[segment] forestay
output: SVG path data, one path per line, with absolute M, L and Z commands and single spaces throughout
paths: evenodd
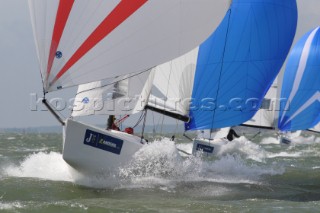
M 278 126 L 280 130 L 285 131 L 305 130 L 314 126 L 319 122 L 320 106 L 320 77 L 319 73 L 320 69 L 320 29 L 319 27 L 304 35 L 296 44 L 290 54 L 287 66 L 284 75 L 281 93 L 281 98 L 287 100 L 280 110 Z
M 225 0 L 103 0 L 99 1 L 87 0 L 29 0 L 30 11 L 36 45 L 45 92 L 61 89 L 66 87 L 132 73 L 143 71 L 177 57 L 193 49 L 206 39 L 220 22 L 226 11 L 229 3 Z
M 191 121 L 185 125 L 187 130 L 198 129 L 210 129 L 238 125 L 250 119 L 260 107 L 263 98 L 279 71 L 287 55 L 293 40 L 295 33 L 297 21 L 297 6 L 295 0 L 233 0 L 232 4 L 222 23 L 210 38 L 200 46 L 192 96 L 193 99 L 190 113 Z

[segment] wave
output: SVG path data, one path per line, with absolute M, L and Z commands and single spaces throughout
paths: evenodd
M 246 158 L 251 158 L 248 154 L 245 159 L 243 159 L 240 153 L 226 154 L 226 152 L 232 150 L 244 142 L 241 140 L 230 145 L 230 147 L 226 147 L 219 158 L 214 160 L 207 160 L 200 155 L 198 156 L 190 156 L 182 158 L 179 154 L 173 142 L 171 141 L 161 140 L 163 141 L 156 141 L 149 146 L 145 146 L 134 155 L 132 162 L 128 166 L 121 168 L 120 173 L 121 178 L 128 181 L 127 185 L 131 184 L 138 187 L 151 187 L 154 185 L 171 184 L 175 184 L 178 182 L 204 182 L 227 183 L 257 183 L 265 175 L 269 175 L 282 174 L 285 170 L 282 168 L 273 169 L 263 165 L 254 165 L 252 162 L 248 164 Z M 259 150 L 258 146 L 249 143 L 248 147 L 254 147 Z M 248 148 L 242 148 L 245 150 Z
M 223 156 L 232 153 L 236 153 L 244 157 L 244 158 L 253 160 L 259 162 L 264 162 L 267 153 L 265 151 L 261 146 L 248 140 L 246 137 L 242 136 L 242 137 L 236 139 L 231 142 L 229 142 L 221 147 L 220 151 L 218 152 L 218 156 Z
M 24 201 L 4 202 L 0 201 L 0 211 L 19 212 L 30 212 L 37 211 L 41 208 L 42 212 L 46 212 L 46 209 L 50 210 L 55 209 L 61 207 L 67 208 L 73 212 L 86 211 L 88 210 L 88 207 L 87 207 L 83 204 L 76 201 L 60 201 L 44 202 L 28 201 Z
M 297 158 L 302 156 L 302 152 L 288 153 L 290 152 L 279 152 L 281 153 L 270 154 L 272 153 L 268 154 L 268 158 L 271 158 L 284 157 Z
M 292 139 L 292 143 L 295 144 L 299 145 L 314 144 L 316 141 L 316 137 L 313 135 L 309 136 L 305 136 L 307 137 L 302 136 L 296 137 Z
M 9 176 L 20 177 L 28 177 L 44 179 L 56 181 L 74 181 L 69 171 L 69 167 L 67 163 L 62 159 L 62 154 L 55 152 L 50 152 L 48 153 L 44 152 L 35 153 L 30 155 L 23 160 L 19 165 L 10 165 L 4 169 L 5 174 Z
M 1 202 L 0 200 L 0 210 L 10 210 L 19 209 L 23 209 L 24 207 L 24 205 L 19 202 L 11 202 L 9 203 L 5 202 Z
M 291 145 L 304 145 L 309 144 L 320 143 L 320 138 L 317 138 L 313 135 L 309 135 L 311 136 L 301 136 L 293 137 L 291 140 Z M 260 143 L 260 144 L 264 145 L 275 144 L 279 145 L 280 144 L 278 139 L 274 137 L 265 137 L 264 139 L 263 137 Z
M 72 169 L 62 158 L 61 153 L 53 152 L 39 152 L 30 155 L 17 165 L 13 165 L 7 166 L 4 170 L 6 175 L 17 177 L 27 177 L 45 179 L 55 181 L 67 181 L 82 185 L 99 188 L 136 188 L 145 187 L 149 188 L 158 187 L 162 187 L 165 189 L 171 189 L 184 182 L 201 182 L 224 183 L 259 183 L 265 175 L 275 175 L 284 173 L 284 169 L 279 167 L 275 168 L 262 163 L 265 154 L 262 148 L 244 138 L 240 138 L 225 146 L 218 155 L 216 159 L 206 159 L 200 154 L 196 156 L 182 156 L 180 155 L 175 143 L 167 139 L 163 139 L 142 147 L 133 157 L 131 162 L 113 173 L 89 176 L 83 176 Z M 178 145 L 177 147 L 191 150 L 192 144 Z
M 16 137 L 7 137 L 6 140 L 16 140 Z
M 279 145 L 279 140 L 277 138 L 271 137 L 265 137 L 267 138 L 262 138 L 261 142 L 259 143 L 263 145 L 275 144 Z

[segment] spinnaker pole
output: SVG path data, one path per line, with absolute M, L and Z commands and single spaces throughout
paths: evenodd
M 47 101 L 45 97 L 42 99 L 42 102 L 47 108 L 51 113 L 58 121 L 62 126 L 65 126 L 65 123 L 63 119 L 61 118 Z

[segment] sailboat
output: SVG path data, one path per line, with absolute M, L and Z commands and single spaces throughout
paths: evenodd
M 140 72 L 146 72 L 153 67 L 184 54 L 199 45 L 212 33 L 223 17 L 228 7 L 228 2 L 224 0 L 213 1 L 209 0 L 196 1 L 190 0 L 130 0 L 98 1 L 86 0 L 82 1 L 66 0 L 29 0 L 29 4 L 31 19 L 42 79 L 44 96 L 43 102 L 65 128 L 63 147 L 63 158 L 70 166 L 83 173 L 91 173 L 107 172 L 128 162 L 130 158 L 142 145 L 142 139 L 122 132 L 102 129 L 70 119 L 64 120 L 57 115 L 46 99 L 46 94 L 51 92 L 86 83 L 103 80 L 105 85 L 114 83 L 119 76 Z M 85 98 L 84 102 L 91 101 Z
M 288 0 L 282 1 L 272 0 L 248 1 L 234 0 L 221 24 L 208 40 L 185 56 L 157 68 L 154 85 L 161 92 L 163 100 L 159 97 L 152 99 L 159 103 L 157 108 L 151 102 L 147 103 L 147 108 L 181 120 L 185 123 L 185 131 L 218 129 L 238 125 L 245 122 L 251 118 L 259 108 L 263 98 L 279 71 L 285 60 L 291 46 L 295 33 L 297 22 L 297 6 L 295 0 Z M 215 153 L 215 144 L 211 137 L 206 139 L 194 140 L 194 150 L 201 150 L 209 154 Z
M 260 108 L 252 118 L 246 122 L 240 125 L 240 127 L 236 130 L 242 135 L 246 135 L 250 137 L 250 139 L 254 139 L 255 137 L 264 133 L 270 133 L 270 132 L 275 134 L 278 140 L 279 144 L 287 144 L 287 145 L 291 143 L 291 138 L 295 138 L 301 135 L 301 131 L 291 132 L 286 132 L 286 133 L 279 131 L 277 124 L 279 116 L 279 109 L 284 100 L 280 99 L 280 93 L 281 89 L 282 81 L 277 77 L 269 89 L 264 98 L 260 107 Z
M 315 126 L 319 122 L 320 104 L 320 77 L 319 73 L 320 67 L 320 63 L 319 59 L 320 55 L 320 27 L 317 27 L 304 35 L 297 43 L 294 47 L 289 56 L 289 58 L 283 78 L 281 93 L 281 99 L 285 100 L 280 108 L 279 114 L 278 127 L 282 132 L 288 132 L 302 130 L 306 130 Z M 283 136 L 284 140 L 289 140 L 284 137 Z
M 64 160 L 74 168 L 83 173 L 95 173 L 99 170 L 104 173 L 110 171 L 115 171 L 118 167 L 126 164 L 131 159 L 133 154 L 143 146 L 146 142 L 143 138 L 133 134 L 133 128 L 131 132 L 125 131 L 123 132 L 111 125 L 115 125 L 114 119 L 116 115 L 125 116 L 123 120 L 130 115 L 144 111 L 145 104 L 150 92 L 154 75 L 151 70 L 117 77 L 111 82 L 103 80 L 79 85 L 74 104 L 73 111 L 71 115 L 72 119 L 67 119 L 67 125 L 65 129 L 65 135 L 63 153 Z M 110 115 L 107 128 L 103 129 L 76 121 L 73 119 L 89 115 Z M 87 154 L 84 156 L 79 154 L 79 152 Z M 78 133 L 85 133 L 84 138 L 80 139 L 84 136 Z M 82 146 L 79 145 L 79 141 L 83 142 Z M 94 166 L 90 165 L 94 162 Z M 95 149 L 100 149 L 99 152 Z
M 320 31 L 318 27 L 303 36 L 292 49 L 289 55 L 288 63 L 286 67 L 282 81 L 276 80 L 264 98 L 265 102 L 264 107 L 260 109 L 252 119 L 242 125 L 247 126 L 277 130 L 278 134 L 279 143 L 284 144 L 290 144 L 292 140 L 300 135 L 302 130 L 308 130 L 318 132 L 319 130 L 316 125 L 319 121 L 320 106 L 319 101 L 320 77 L 317 73 L 320 67 L 319 59 L 320 53 L 319 49 L 320 45 Z

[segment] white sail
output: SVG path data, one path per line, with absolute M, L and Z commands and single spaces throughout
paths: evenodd
M 164 110 L 173 112 L 179 114 L 184 115 L 188 114 L 193 86 L 196 65 L 198 54 L 198 48 L 197 48 L 180 57 L 176 59 L 158 66 L 154 68 L 155 72 L 155 77 L 153 83 L 154 87 L 159 91 L 153 92 L 153 96 L 151 96 L 148 105 Z
M 217 139 L 226 138 L 230 130 L 230 127 L 224 127 L 226 128 L 221 128 L 209 130 L 198 130 L 197 133 L 197 137 L 201 139 L 207 139 L 212 140 Z
M 282 86 L 280 84 L 279 86 L 278 78 L 277 78 L 269 89 L 264 98 L 262 102 L 261 108 L 257 111 L 255 115 L 248 121 L 244 123 L 246 125 L 264 128 L 262 127 L 269 128 L 276 128 L 276 122 L 278 115 L 278 104 L 279 98 L 278 87 Z
M 197 46 L 209 36 L 220 22 L 230 3 L 225 0 L 116 0 L 95 1 L 91 0 L 64 1 L 60 0 L 29 0 L 30 11 L 36 45 L 45 91 L 48 92 L 66 87 L 113 77 L 146 70 L 184 54 Z
M 149 71 L 127 75 L 115 78 L 110 82 L 109 80 L 99 81 L 81 85 L 78 88 L 77 94 L 75 98 L 75 102 L 72 114 L 73 117 L 78 116 L 105 114 L 120 115 L 133 114 L 143 110 L 147 102 L 152 87 L 152 83 L 154 76 L 154 72 Z
M 320 133 L 320 123 L 317 124 L 317 125 L 310 129 L 309 128 L 310 131 Z

